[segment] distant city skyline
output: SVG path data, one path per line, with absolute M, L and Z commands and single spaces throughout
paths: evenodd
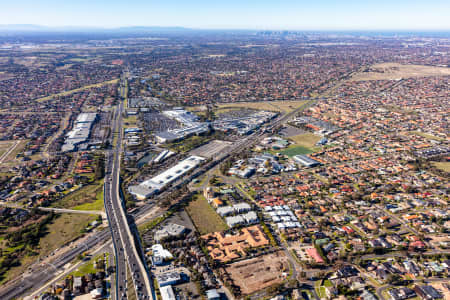
M 270 1 L 266 0 L 240 0 L 218 1 L 196 0 L 161 0 L 157 1 L 139 0 L 122 1 L 112 0 L 79 0 L 75 1 L 53 0 L 19 0 L 1 3 L 0 24 L 34 24 L 55 27 L 65 26 L 110 28 L 132 26 L 159 26 L 168 27 L 177 26 L 198 29 L 246 29 L 269 30 L 450 30 L 450 1 L 438 0 L 421 1 L 415 0 L 380 0 L 376 1 L 338 0 L 297 1 L 293 0 Z

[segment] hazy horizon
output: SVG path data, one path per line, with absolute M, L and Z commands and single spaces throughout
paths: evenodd
M 112 31 L 122 29 L 142 28 L 167 29 L 176 29 L 214 31 L 277 31 L 310 32 L 334 32 L 338 33 L 353 32 L 411 32 L 450 32 L 450 28 L 436 29 L 415 28 L 411 29 L 406 28 L 402 29 L 390 28 L 383 28 L 381 29 L 377 28 L 357 29 L 359 28 L 351 29 L 345 29 L 329 28 L 317 29 L 311 28 L 307 29 L 281 28 L 260 28 L 262 29 L 254 28 L 214 28 L 196 27 L 178 26 L 140 25 L 132 25 L 112 27 L 103 26 L 75 25 L 69 25 L 51 26 L 40 24 L 4 24 L 0 23 L 0 30 L 11 28 L 18 31 L 16 28 L 22 27 L 25 32 L 28 29 L 56 30 L 72 29 L 73 30 L 99 30 Z
M 46 0 L 41 1 L 17 0 L 18 1 L 4 3 L 0 12 L 0 19 L 3 25 L 16 24 L 33 24 L 52 27 L 80 27 L 110 29 L 121 27 L 182 27 L 194 29 L 257 30 L 309 30 L 326 31 L 407 30 L 450 30 L 450 19 L 447 14 L 450 9 L 450 2 L 441 0 L 419 1 L 398 0 L 394 2 L 386 0 L 372 1 L 343 0 L 305 1 L 283 0 L 277 1 L 259 0 L 216 2 L 202 0 L 185 1 L 177 0 L 156 1 L 134 0 L 126 2 L 111 0 L 90 0 L 68 1 Z

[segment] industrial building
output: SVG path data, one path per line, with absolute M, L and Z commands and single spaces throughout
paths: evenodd
M 139 184 L 140 185 L 131 186 L 128 188 L 129 192 L 135 196 L 140 199 L 145 199 L 158 192 L 170 183 L 182 176 L 189 171 L 193 169 L 199 165 L 205 160 L 203 157 L 195 156 L 190 156 L 176 165 L 160 174 Z

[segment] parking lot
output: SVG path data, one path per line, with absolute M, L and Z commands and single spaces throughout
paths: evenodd
M 213 140 L 206 144 L 195 149 L 191 151 L 191 155 L 195 155 L 200 156 L 206 158 L 211 158 L 217 155 L 222 152 L 225 148 L 233 144 L 231 142 L 219 140 Z
M 152 112 L 148 113 L 144 113 L 142 114 L 142 118 L 144 125 L 145 130 L 148 132 L 156 132 L 165 131 L 169 129 L 172 129 L 180 127 L 177 121 L 171 119 L 159 113 L 155 112 Z

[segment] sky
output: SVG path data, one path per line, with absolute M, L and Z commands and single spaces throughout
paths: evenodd
M 178 26 L 203 29 L 254 29 L 263 30 L 268 29 L 277 30 L 281 29 L 290 30 L 450 30 L 450 0 L 444 0 L 269 0 L 125 0 L 0 0 L 0 24 L 33 24 L 51 26 L 80 26 L 109 28 L 131 26 Z

